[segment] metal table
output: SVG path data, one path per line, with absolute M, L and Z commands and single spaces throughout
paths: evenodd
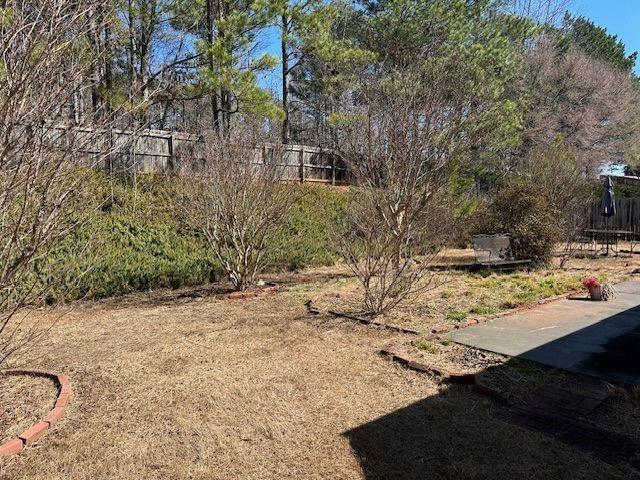
M 605 255 L 609 255 L 609 249 L 610 245 L 615 245 L 614 252 L 617 254 L 618 243 L 620 239 L 627 239 L 633 236 L 633 232 L 628 230 L 619 230 L 597 229 L 586 229 L 585 233 L 591 235 L 593 239 L 597 242 L 599 237 L 603 239 L 603 249 L 606 245 L 606 250 Z

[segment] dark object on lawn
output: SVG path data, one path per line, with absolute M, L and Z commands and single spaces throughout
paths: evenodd
M 474 250 L 477 266 L 504 269 L 516 268 L 530 263 L 531 259 L 518 260 L 513 257 L 509 236 L 503 234 L 498 234 L 494 235 L 474 235 Z
M 615 196 L 613 188 L 613 183 L 610 177 L 606 177 L 604 184 L 604 189 L 603 196 L 601 204 L 601 215 L 605 217 L 605 223 L 606 227 L 605 230 L 608 230 L 608 219 L 616 214 Z M 609 243 L 607 240 L 606 245 L 606 254 L 608 257 L 609 251 Z
M 304 305 L 306 306 L 307 310 L 308 313 L 312 315 L 316 315 L 320 314 L 320 312 L 314 305 L 314 304 L 313 300 L 309 299 Z

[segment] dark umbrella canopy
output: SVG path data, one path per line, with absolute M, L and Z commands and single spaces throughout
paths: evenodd
M 604 191 L 602 200 L 602 204 L 601 215 L 605 217 L 610 217 L 616 215 L 615 198 L 613 188 L 613 183 L 609 177 L 607 177 L 604 183 Z

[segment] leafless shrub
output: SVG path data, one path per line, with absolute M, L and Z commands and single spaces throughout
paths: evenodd
M 593 191 L 592 180 L 587 175 L 581 161 L 571 152 L 566 147 L 562 138 L 550 145 L 543 145 L 532 150 L 524 161 L 522 175 L 539 187 L 540 195 L 545 196 L 552 215 L 556 219 L 560 237 L 557 239 L 564 245 L 560 256 L 561 268 L 566 262 L 575 252 L 576 242 L 583 232 L 585 227 L 587 206 L 593 201 Z
M 212 131 L 204 133 L 205 151 L 205 161 L 191 169 L 192 179 L 196 187 L 188 187 L 191 191 L 185 196 L 187 212 L 195 227 L 202 232 L 236 290 L 245 290 L 254 283 L 256 276 L 265 266 L 265 253 L 272 235 L 279 226 L 290 203 L 291 195 L 290 189 L 283 184 L 282 145 L 268 141 L 273 138 L 261 132 L 259 128 L 237 128 L 231 137 Z
M 430 286 L 429 268 L 432 260 L 446 241 L 455 221 L 453 213 L 454 202 L 450 195 L 451 177 L 455 159 L 466 140 L 461 133 L 464 118 L 456 114 L 456 99 L 438 89 L 438 83 L 428 83 L 429 88 L 423 89 L 425 79 L 408 73 L 375 82 L 363 88 L 343 116 L 344 124 L 341 129 L 341 148 L 346 161 L 354 173 L 358 187 L 358 199 L 349 212 L 347 226 L 340 242 L 345 259 L 364 287 L 364 308 L 367 314 L 377 315 L 388 311 L 408 296 Z
M 364 312 L 371 315 L 378 315 L 386 312 L 408 297 L 433 286 L 430 270 L 433 260 L 446 241 L 450 226 L 442 223 L 451 213 L 443 202 L 438 202 L 436 198 L 430 199 L 428 208 L 404 208 L 406 217 L 401 221 L 389 206 L 398 199 L 388 191 L 369 189 L 358 189 L 359 199 L 352 204 L 348 212 L 347 227 L 340 238 L 341 250 L 346 261 L 364 288 Z M 396 228 L 391 227 L 392 222 Z
M 102 59 L 93 52 L 91 39 L 109 18 L 96 12 L 108 10 L 109 2 L 58 0 L 36 0 L 27 2 L 8 0 L 0 10 L 0 366 L 12 352 L 43 334 L 48 329 L 40 322 L 24 322 L 30 306 L 41 306 L 45 291 L 53 285 L 42 285 L 38 278 L 37 265 L 46 259 L 47 253 L 88 214 L 79 202 L 87 166 L 104 162 L 113 149 L 104 143 L 104 131 L 119 114 L 118 108 L 105 102 L 92 107 L 91 124 L 83 127 L 69 127 L 74 99 L 78 92 L 99 90 L 95 73 Z

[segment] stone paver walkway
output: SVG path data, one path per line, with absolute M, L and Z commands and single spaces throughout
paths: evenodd
M 445 336 L 459 343 L 477 348 L 527 359 L 573 372 L 596 376 L 617 383 L 640 385 L 640 282 L 628 281 L 616 286 L 617 296 L 609 302 L 597 302 L 566 299 L 528 311 L 501 318 L 479 325 L 454 331 Z

